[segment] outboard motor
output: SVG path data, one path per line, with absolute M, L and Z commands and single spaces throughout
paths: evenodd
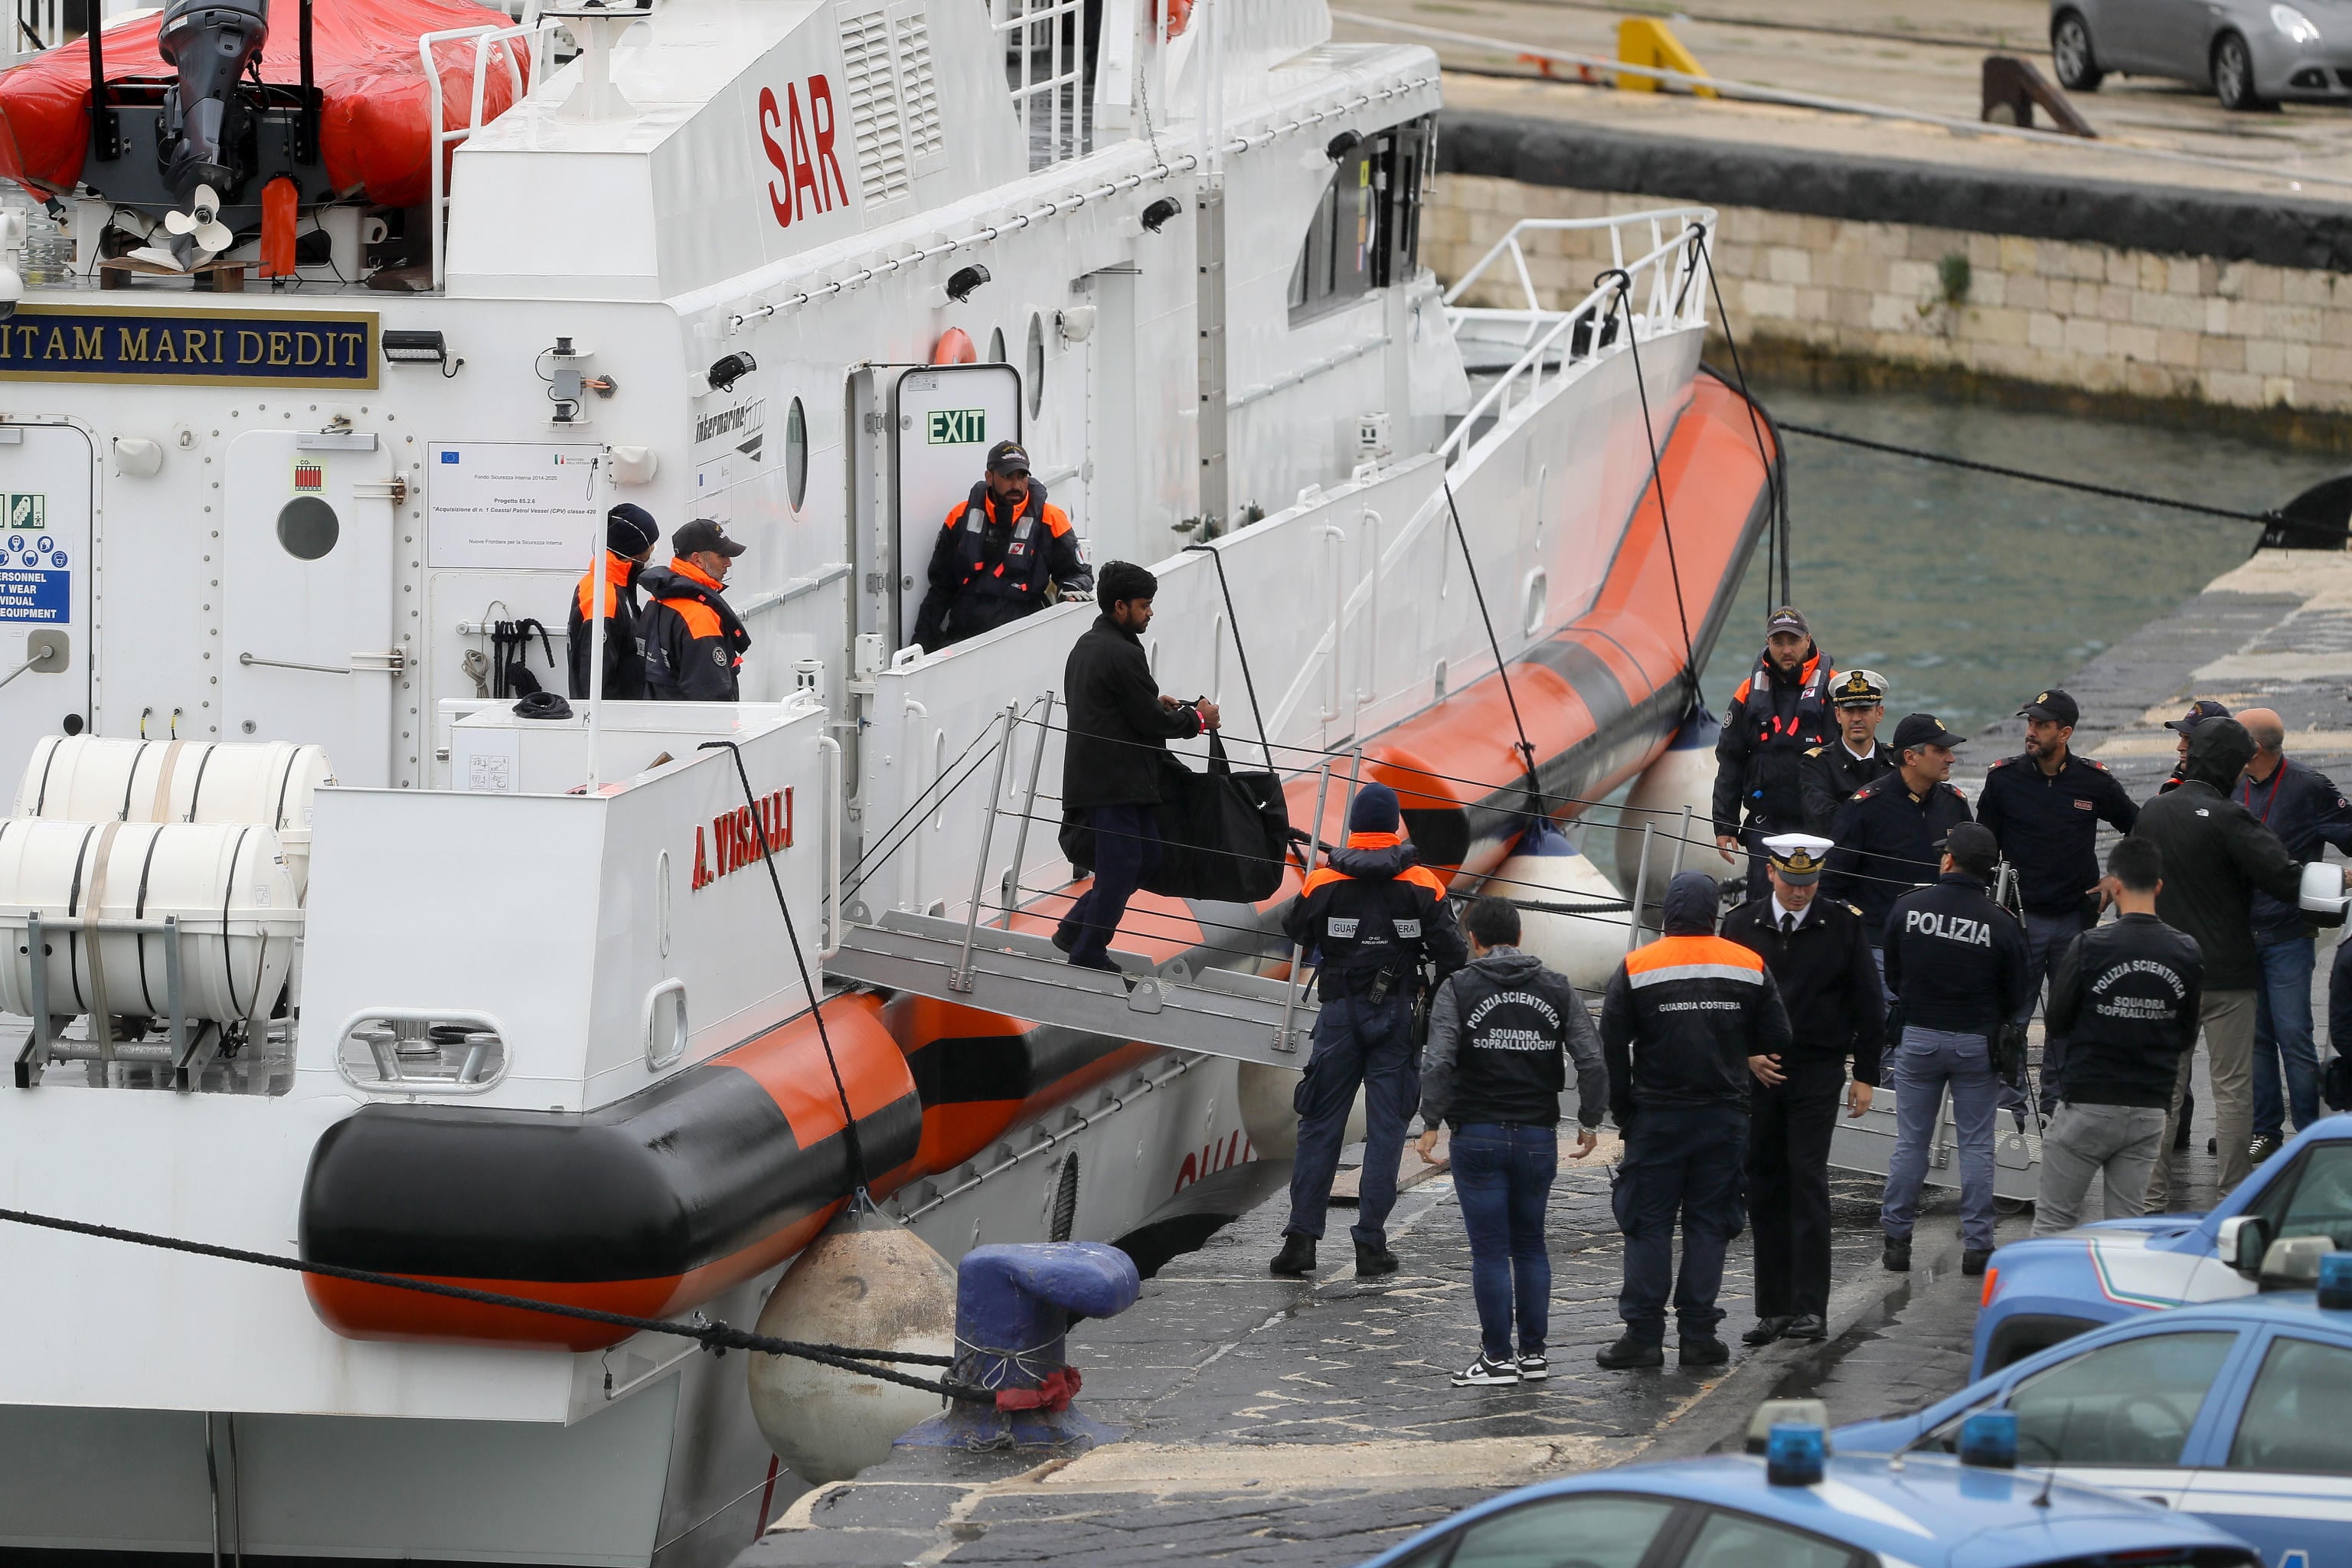
M 166 10 L 157 43 L 162 56 L 177 71 L 177 81 L 166 95 L 160 147 L 165 183 L 183 206 L 194 206 L 199 186 L 208 187 L 221 198 L 232 197 L 246 174 L 239 156 L 247 135 L 247 114 L 237 80 L 258 55 L 268 37 L 268 0 L 173 0 Z

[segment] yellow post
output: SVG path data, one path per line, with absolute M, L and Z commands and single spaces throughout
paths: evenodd
M 1647 17 L 1633 17 L 1620 21 L 1617 57 L 1621 63 L 1703 77 L 1708 74 L 1663 21 Z M 1653 77 L 1619 71 L 1614 84 L 1622 90 L 1657 91 L 1663 84 Z M 1692 89 L 1699 97 L 1717 98 L 1715 89 L 1701 86 Z

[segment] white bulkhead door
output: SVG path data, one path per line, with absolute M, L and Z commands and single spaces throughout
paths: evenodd
M 93 659 L 93 448 L 87 432 L 69 425 L 0 425 L 0 506 L 5 506 L 5 531 L 0 533 L 0 678 L 25 667 L 43 644 L 60 649 L 0 687 L 0 786 L 13 790 L 38 738 L 82 731 L 89 728 L 93 705 L 90 674 Z
M 341 783 L 371 787 L 390 784 L 394 700 L 403 661 L 394 632 L 395 513 L 390 457 L 372 431 L 322 434 L 257 430 L 236 437 L 226 454 L 221 669 L 223 740 L 277 740 L 324 745 Z
M 1018 374 L 1007 364 L 982 363 L 927 367 L 902 374 L 892 392 L 893 499 L 898 513 L 898 622 L 892 647 L 909 645 L 928 585 L 929 566 L 950 507 L 967 500 L 972 487 L 984 479 L 986 454 L 997 441 L 1022 439 L 1022 385 Z

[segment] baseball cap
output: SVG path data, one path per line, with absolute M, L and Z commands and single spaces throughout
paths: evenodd
M 1030 469 L 1030 461 L 1024 448 L 1017 442 L 1007 440 L 995 444 L 989 452 L 986 466 L 989 472 L 1008 474 L 1014 473 L 1027 474 Z
M 1795 885 L 1805 885 L 1816 881 L 1822 872 L 1825 856 L 1835 846 L 1832 839 L 1805 834 L 1789 834 L 1767 837 L 1762 841 L 1773 868 L 1786 881 Z
M 727 537 L 720 523 L 709 519 L 695 519 L 680 526 L 672 534 L 672 549 L 675 555 L 683 557 L 702 552 L 713 552 L 730 558 L 742 554 L 748 546 Z
M 2231 717 L 2231 710 L 2220 702 L 2210 700 L 2197 700 L 2181 719 L 2167 722 L 2163 727 L 2185 735 L 2193 731 L 2198 725 L 2210 719 Z
M 1767 636 L 1781 632 L 1791 632 L 1810 637 L 1810 626 L 1804 616 L 1793 606 L 1783 605 L 1774 610 L 1768 619 Z
M 2079 707 L 2071 695 L 2062 689 L 2053 689 L 2040 693 L 2019 710 L 2016 716 L 2048 720 L 2068 727 L 2075 724 L 2079 718 Z
M 1884 701 L 1888 687 L 1886 678 L 1875 671 L 1858 668 L 1844 673 L 1833 683 L 1830 694 L 1832 704 L 1839 707 L 1859 707 L 1874 706 Z
M 1964 739 L 1947 730 L 1936 716 L 1927 713 L 1913 713 L 1902 718 L 1896 728 L 1892 744 L 1897 752 L 1931 745 L 1955 747 L 1966 743 Z
M 607 546 L 611 549 L 631 557 L 651 548 L 660 539 L 660 529 L 652 515 L 644 507 L 625 502 L 613 506 L 607 513 Z
M 1954 826 L 1948 834 L 1944 847 L 1960 869 L 1974 876 L 1989 876 L 2000 858 L 1997 840 L 1990 829 L 1973 822 L 1963 822 Z

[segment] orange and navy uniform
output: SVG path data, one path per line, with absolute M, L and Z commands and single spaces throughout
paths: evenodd
M 605 621 L 602 695 L 607 699 L 637 700 L 646 697 L 642 624 L 644 612 L 636 578 L 642 563 L 609 549 L 603 616 Z M 593 629 L 589 608 L 594 597 L 595 573 L 591 569 L 577 584 L 570 614 L 567 657 L 569 695 L 575 700 L 589 698 Z
M 1748 1057 L 1786 1052 L 1792 1043 L 1790 1026 L 1775 982 L 1759 953 L 1739 943 L 1711 934 L 1669 934 L 1628 954 L 1613 973 L 1604 994 L 1600 1030 L 1609 1079 L 1612 1119 L 1624 1129 L 1644 1106 L 1746 1105 L 1753 1080 Z
M 643 589 L 651 599 L 644 616 L 645 675 L 647 695 L 657 700 L 732 701 L 740 700 L 740 668 L 751 640 L 732 609 L 723 598 L 723 584 L 683 558 L 674 558 L 667 569 L 647 568 L 639 574 Z
M 1381 995 L 1410 1001 L 1419 983 L 1418 969 L 1424 958 L 1435 964 L 1440 983 L 1467 962 L 1467 948 L 1446 900 L 1444 884 L 1434 872 L 1418 864 L 1413 847 L 1393 832 L 1350 834 L 1345 847 L 1331 850 L 1327 865 L 1310 873 L 1285 917 L 1285 931 L 1319 971 L 1318 995 L 1324 1000 L 1368 995 L 1384 973 L 1390 977 Z
M 1717 748 L 1717 772 L 1711 803 L 1716 834 L 1731 837 L 1739 833 L 1743 810 L 1749 828 L 1770 833 L 1803 830 L 1806 821 L 1801 766 L 1807 750 L 1826 744 L 1839 733 L 1827 690 L 1836 670 L 1828 656 L 1810 645 L 1806 660 L 1796 672 L 1782 672 L 1765 652 L 1734 694 L 1724 714 Z
M 1045 605 L 1050 584 L 1080 594 L 1091 592 L 1094 579 L 1065 510 L 1049 503 L 1045 487 L 1033 480 L 1018 509 L 1004 508 L 983 480 L 947 513 L 928 569 L 928 590 L 918 615 L 912 639 L 929 652 L 964 640 L 1027 616 Z

